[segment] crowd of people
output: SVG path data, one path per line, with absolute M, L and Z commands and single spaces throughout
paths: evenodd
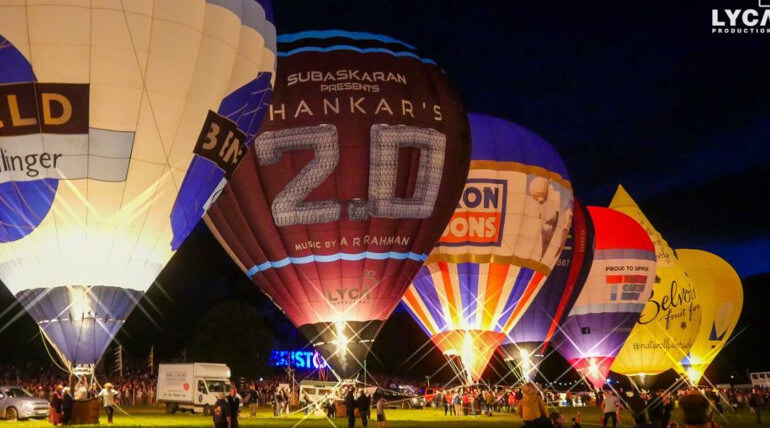
M 676 402 L 683 411 L 689 408 L 697 414 L 703 403 L 692 395 L 700 396 L 718 414 L 730 409 L 750 408 L 758 423 L 762 423 L 762 415 L 770 410 L 770 397 L 765 390 L 717 389 L 662 391 L 655 392 L 614 390 L 590 391 L 569 391 L 541 390 L 531 383 L 518 387 L 494 387 L 480 386 L 448 388 L 410 388 L 413 392 L 426 399 L 426 405 L 436 408 L 448 417 L 493 415 L 501 412 L 518 414 L 527 426 L 579 427 L 582 421 L 579 411 L 569 425 L 558 410 L 559 406 L 600 407 L 602 416 L 602 426 L 617 427 L 619 411 L 627 411 L 634 418 L 637 428 L 669 428 L 677 424 L 670 419 Z M 122 378 L 117 374 L 108 377 L 115 383 L 70 384 L 69 376 L 53 367 L 0 365 L 0 383 L 20 385 L 35 396 L 48 400 L 51 406 L 50 420 L 53 425 L 66 424 L 69 420 L 73 401 L 90 398 L 98 398 L 105 411 L 110 424 L 115 406 L 156 406 L 156 377 L 149 368 L 139 365 L 124 367 Z M 260 378 L 254 381 L 241 380 L 234 383 L 230 394 L 222 394 L 221 399 L 228 403 L 226 410 L 220 402 L 218 418 L 225 421 L 230 417 L 229 428 L 236 428 L 232 421 L 238 417 L 238 409 L 242 403 L 244 416 L 256 417 L 258 407 L 271 406 L 275 417 L 288 416 L 292 404 L 299 403 L 306 414 L 317 406 L 307 395 L 300 396 L 299 389 L 289 387 L 289 378 L 285 375 Z M 338 400 L 342 402 L 351 428 L 359 417 L 366 428 L 373 408 L 379 427 L 385 426 L 385 399 L 381 396 L 369 396 L 364 390 L 351 387 L 341 392 L 337 399 L 325 402 L 322 409 L 331 417 L 336 417 Z M 370 380 L 384 389 L 398 390 L 410 382 L 405 379 L 376 376 L 370 376 Z
M 33 395 L 50 401 L 58 390 L 61 394 L 61 388 L 68 387 L 70 383 L 69 375 L 53 365 L 47 366 L 24 366 L 20 369 L 14 366 L 6 365 L 0 367 L 0 383 L 20 386 Z M 109 379 L 116 385 L 113 390 L 120 395 L 120 406 L 147 406 L 156 404 L 156 390 L 157 380 L 149 368 L 145 368 L 140 365 L 128 365 L 124 368 L 123 377 L 116 373 L 98 376 L 101 378 Z M 98 382 L 72 384 L 71 392 L 76 400 L 92 398 L 96 398 L 104 387 Z
M 529 383 L 520 388 L 509 388 L 467 387 L 434 391 L 432 405 L 448 416 L 466 416 L 491 415 L 495 412 L 516 412 L 525 422 L 525 426 L 580 427 L 582 422 L 580 412 L 568 423 L 557 408 L 571 406 L 580 407 L 595 406 L 601 409 L 601 426 L 617 426 L 621 410 L 628 411 L 638 428 L 667 428 L 679 426 L 677 422 L 672 422 L 672 410 L 678 402 L 681 408 L 682 398 L 688 397 L 684 402 L 699 407 L 699 399 L 690 397 L 694 395 L 702 397 L 717 414 L 725 413 L 727 406 L 733 409 L 750 408 L 759 425 L 762 421 L 762 414 L 770 410 L 770 396 L 767 391 L 760 389 L 701 389 L 683 388 L 674 390 L 640 391 L 624 391 L 621 387 L 616 390 L 609 388 L 597 391 L 574 391 L 558 392 L 554 390 L 540 390 L 533 384 Z

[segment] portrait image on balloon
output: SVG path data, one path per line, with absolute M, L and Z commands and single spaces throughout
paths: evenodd
M 340 378 L 350 379 L 360 371 L 375 338 L 444 229 L 460 197 L 469 165 L 470 139 L 467 117 L 452 84 L 437 64 L 409 44 L 381 35 L 330 30 L 281 35 L 278 39 L 278 68 L 282 71 L 274 89 L 271 105 L 253 146 L 204 218 L 210 229 L 238 265 L 288 317 L 320 353 Z
M 575 199 L 574 204 L 572 226 L 556 264 L 537 295 L 522 317 L 513 328 L 500 347 L 506 361 L 517 378 L 522 381 L 529 381 L 535 378 L 539 369 L 539 363 L 546 357 L 548 347 L 574 305 L 584 286 L 593 260 L 594 248 L 594 227 L 587 209 Z
M 469 114 L 472 142 L 472 162 L 462 197 L 437 245 L 405 294 L 403 302 L 413 317 L 447 358 L 460 381 L 471 385 L 480 379 L 493 354 L 532 304 L 555 265 L 568 236 L 573 214 L 573 192 L 564 163 L 552 146 L 530 130 L 502 119 L 478 114 Z
M 0 106 L 0 278 L 30 314 L 68 372 L 89 376 L 130 313 L 203 213 L 181 212 L 177 208 L 185 202 L 183 181 L 199 161 L 194 151 L 200 130 L 211 114 L 233 125 L 244 138 L 255 133 L 275 72 L 275 29 L 269 2 L 237 0 L 228 2 L 205 1 L 187 4 L 183 15 L 165 3 L 115 2 L 84 6 L 80 3 L 0 3 L 0 92 L 7 103 Z M 197 196 L 205 201 L 216 187 L 197 186 Z M 213 70 L 206 61 L 215 57 L 219 66 Z

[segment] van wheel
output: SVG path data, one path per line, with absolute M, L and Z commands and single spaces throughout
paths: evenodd
M 204 405 L 203 410 L 203 414 L 206 416 L 211 416 L 211 409 L 210 405 L 206 404 L 208 405 Z
M 6 414 L 5 416 L 7 421 L 14 421 L 18 420 L 18 413 L 16 409 L 12 407 L 6 409 Z
M 166 403 L 166 408 L 165 410 L 166 414 L 174 414 L 178 411 L 178 407 L 176 404 L 172 403 Z
M 406 410 L 410 410 L 412 407 L 411 403 L 407 401 L 406 401 L 402 403 L 402 409 Z

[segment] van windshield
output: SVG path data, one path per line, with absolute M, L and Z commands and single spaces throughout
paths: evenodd
M 209 393 L 218 392 L 225 392 L 226 390 L 225 388 L 226 386 L 224 381 L 207 381 L 207 385 Z

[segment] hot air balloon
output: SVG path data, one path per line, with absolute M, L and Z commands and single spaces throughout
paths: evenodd
M 560 354 L 596 388 L 601 388 L 606 379 L 615 358 L 638 319 L 650 295 L 655 277 L 655 259 L 654 246 L 644 229 L 632 218 L 622 213 L 607 208 L 587 207 L 594 228 L 595 244 L 592 264 L 582 291 L 554 340 Z
M 269 92 L 275 61 L 275 34 L 269 2 L 249 0 L 219 1 L 93 2 L 76 0 L 64 2 L 4 2 L 0 7 L 0 233 L 0 279 L 21 302 L 71 372 L 88 375 L 145 290 L 151 285 L 177 247 L 169 215 L 195 150 L 208 145 L 207 117 L 243 137 L 254 132 L 258 123 L 238 127 L 231 123 L 250 113 L 236 110 L 251 104 L 252 92 Z
M 575 198 L 572 227 L 554 268 L 530 306 L 514 327 L 500 348 L 508 364 L 521 380 L 531 380 L 540 362 L 543 358 L 549 343 L 564 319 L 570 311 L 582 289 L 592 262 L 594 246 L 593 228 L 587 211 Z
M 281 308 L 341 378 L 350 379 L 359 371 L 376 336 L 442 232 L 460 196 L 469 164 L 470 142 L 467 117 L 450 82 L 440 68 L 410 45 L 382 35 L 331 30 L 305 32 L 280 36 L 278 66 L 283 76 L 277 81 L 270 109 L 252 149 L 207 214 L 206 221 L 215 236 L 248 276 Z
M 702 314 L 701 326 L 686 358 L 675 368 L 682 373 L 686 374 L 693 384 L 697 385 L 705 371 L 728 341 L 739 319 L 743 304 L 743 290 L 740 278 L 730 264 L 714 254 L 704 251 L 688 249 L 676 249 L 676 255 L 681 265 L 697 288 Z
M 646 376 L 660 373 L 674 367 L 685 358 L 698 333 L 701 321 L 700 293 L 678 261 L 674 252 L 655 229 L 623 187 L 619 186 L 609 207 L 629 215 L 644 228 L 655 246 L 657 262 L 655 283 L 652 294 L 634 328 L 613 364 L 612 371 L 629 376 L 638 375 L 643 383 Z
M 458 358 L 461 364 L 455 365 L 461 380 L 471 382 L 479 379 L 493 354 L 536 297 L 546 278 L 551 272 L 567 237 L 572 218 L 573 194 L 566 168 L 554 149 L 533 132 L 505 120 L 471 113 L 472 154 L 471 169 L 460 201 L 444 233 L 424 266 L 418 273 L 403 300 L 412 315 L 451 362 Z

